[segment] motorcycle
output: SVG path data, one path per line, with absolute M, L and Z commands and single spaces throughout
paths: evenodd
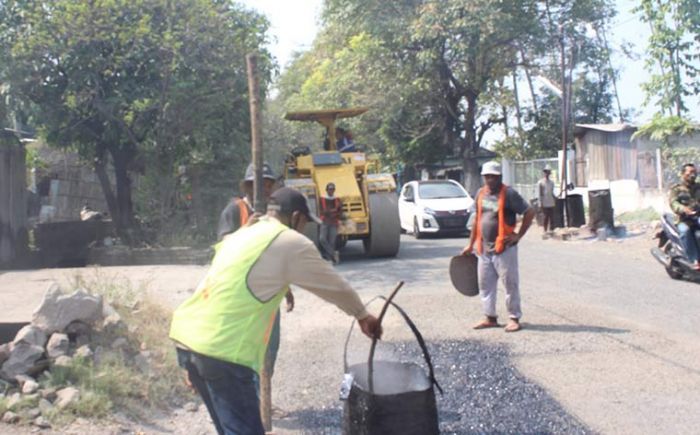
M 655 236 L 658 240 L 658 246 L 651 248 L 651 254 L 664 266 L 667 273 L 671 278 L 677 280 L 686 277 L 695 280 L 700 280 L 700 272 L 688 258 L 683 244 L 680 238 L 680 233 L 675 223 L 674 215 L 670 213 L 665 213 L 662 217 L 661 222 L 662 228 Z M 700 242 L 700 218 L 695 217 L 697 224 L 694 231 L 696 240 Z

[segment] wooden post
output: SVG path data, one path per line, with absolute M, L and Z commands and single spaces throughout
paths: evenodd
M 265 199 L 263 193 L 263 163 L 261 119 L 259 96 L 259 82 L 257 74 L 257 54 L 251 53 L 246 56 L 249 93 L 249 99 L 251 126 L 252 154 L 252 158 L 255 171 L 254 188 L 254 208 L 256 212 L 264 213 L 266 209 Z
M 263 157 L 261 121 L 259 98 L 259 82 L 257 74 L 257 54 L 251 53 L 246 56 L 249 93 L 249 99 L 251 126 L 252 158 L 255 171 L 255 178 L 253 183 L 254 197 L 254 210 L 263 214 L 266 210 L 266 202 L 263 194 L 264 190 L 263 181 Z M 265 357 L 265 361 L 260 374 L 260 413 L 264 429 L 268 432 L 272 431 L 271 377 L 270 375 L 272 362 L 269 350 Z

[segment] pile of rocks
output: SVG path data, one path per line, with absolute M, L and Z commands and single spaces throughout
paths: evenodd
M 72 385 L 61 388 L 41 388 L 37 378 L 46 370 L 52 370 L 56 367 L 70 367 L 76 357 L 91 361 L 98 357 L 102 347 L 94 345 L 107 337 L 115 337 L 113 346 L 127 346 L 127 339 L 119 336 L 127 328 L 114 308 L 104 301 L 101 296 L 91 294 L 80 288 L 71 294 L 63 294 L 56 284 L 49 287 L 41 304 L 33 313 L 32 322 L 21 329 L 10 343 L 0 344 L 0 399 L 6 399 L 6 411 L 1 418 L 4 423 L 15 423 L 27 418 L 39 427 L 49 427 L 46 417 L 54 408 L 63 409 L 80 399 L 80 390 Z M 24 408 L 28 402 L 38 405 L 19 414 L 19 408 Z

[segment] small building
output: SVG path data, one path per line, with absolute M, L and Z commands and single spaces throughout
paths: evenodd
M 634 137 L 638 127 L 620 122 L 619 124 L 576 124 L 574 131 L 575 143 L 573 176 L 571 180 L 580 190 L 603 189 L 610 189 L 615 212 L 620 213 L 648 207 L 661 211 L 666 208 L 666 192 L 677 179 L 678 169 L 673 162 L 664 160 L 661 143 L 648 137 Z M 680 137 L 673 137 L 668 140 L 674 149 L 699 147 L 700 139 L 700 131 L 694 134 Z

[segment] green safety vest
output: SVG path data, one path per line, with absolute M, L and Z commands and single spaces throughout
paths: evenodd
M 170 332 L 170 338 L 203 355 L 249 367 L 257 372 L 261 369 L 277 310 L 288 289 L 284 288 L 268 301 L 258 300 L 247 285 L 248 274 L 264 251 L 277 236 L 288 228 L 275 219 L 263 219 L 254 225 L 240 229 L 215 246 L 216 253 L 209 271 L 192 296 L 184 302 L 174 311 Z

